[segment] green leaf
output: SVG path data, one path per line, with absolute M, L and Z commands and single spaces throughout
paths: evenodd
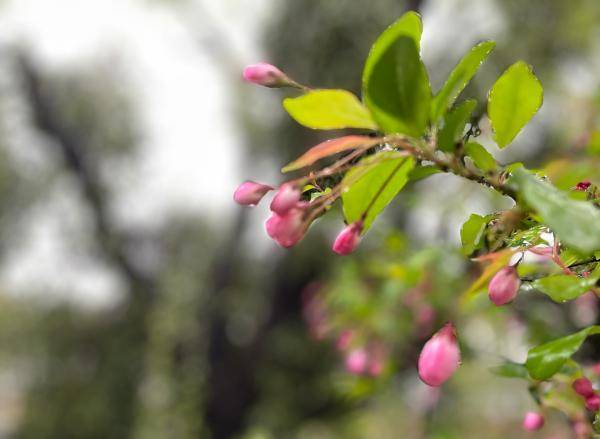
M 463 57 L 450 74 L 444 85 L 433 99 L 431 110 L 431 118 L 434 123 L 438 121 L 453 103 L 475 74 L 481 65 L 495 46 L 495 42 L 491 41 L 486 41 L 475 46 Z
M 455 148 L 455 143 L 463 134 L 465 126 L 477 104 L 475 100 L 470 99 L 465 101 L 458 105 L 444 117 L 444 126 L 440 131 L 438 137 L 438 148 L 443 151 L 453 151 Z
M 298 97 L 284 99 L 283 105 L 287 112 L 299 123 L 307 127 L 315 129 L 332 129 L 353 128 L 378 129 L 368 110 L 355 95 L 345 90 L 323 90 L 310 91 Z
M 531 207 L 558 236 L 562 242 L 584 253 L 588 254 L 600 249 L 600 210 L 596 208 L 589 202 L 570 199 L 566 193 L 560 191 L 548 183 L 541 181 L 533 175 L 522 169 L 516 169 L 510 181 L 516 185 L 520 194 L 527 205 Z
M 541 380 L 545 380 L 551 377 L 560 370 L 565 363 L 581 346 L 583 342 L 588 336 L 600 333 L 600 326 L 591 326 L 571 335 L 540 345 L 529 350 L 527 360 L 525 365 L 530 374 L 534 379 Z
M 525 125 L 529 122 L 541 106 L 543 99 L 543 87 L 528 65 L 521 60 L 507 69 L 495 83 L 489 93 L 488 100 L 488 113 L 494 133 L 494 139 L 500 148 L 503 148 L 511 142 Z
M 403 15 L 395 22 L 391 25 L 381 34 L 373 45 L 365 62 L 362 77 L 362 86 L 364 94 L 370 83 L 374 67 L 380 60 L 385 53 L 396 41 L 399 37 L 404 36 L 412 38 L 415 43 L 416 47 L 420 47 L 420 42 L 422 31 L 422 23 L 419 14 L 413 11 L 409 11 Z
M 368 229 L 374 220 L 392 200 L 405 185 L 408 180 L 408 176 L 414 165 L 414 159 L 398 153 L 386 151 L 367 157 L 358 163 L 364 165 L 348 171 L 341 184 L 349 187 L 342 195 L 343 208 L 345 219 L 349 224 L 360 219 L 365 211 L 369 209 L 364 221 L 364 232 Z
M 536 280 L 531 284 L 534 288 L 547 295 L 553 300 L 560 303 L 575 299 L 589 291 L 594 287 L 598 278 L 594 277 L 580 278 L 574 275 L 558 274 Z
M 460 232 L 462 245 L 462 250 L 463 254 L 468 255 L 472 254 L 475 250 L 480 249 L 483 245 L 484 232 L 487 224 L 490 220 L 492 216 L 482 216 L 475 214 L 471 214 L 467 221 L 463 225 Z
M 418 181 L 426 178 L 432 175 L 443 172 L 435 166 L 430 165 L 424 166 L 416 165 L 409 175 L 410 181 Z
M 418 43 L 415 39 L 416 34 L 400 33 L 392 43 L 387 37 L 380 47 L 376 42 L 375 60 L 371 60 L 372 52 L 367 62 L 363 76 L 363 98 L 379 127 L 386 133 L 400 133 L 418 137 L 424 133 L 429 117 L 429 111 L 431 99 L 431 91 L 427 72 L 420 58 Z M 417 23 L 410 22 L 414 29 Z
M 470 157 L 477 168 L 485 173 L 496 170 L 497 164 L 493 156 L 480 144 L 476 142 L 469 142 L 465 147 L 465 152 L 468 157 Z
M 527 370 L 524 364 L 511 362 L 506 362 L 502 364 L 494 367 L 490 369 L 493 374 L 503 377 L 512 378 L 519 378 L 528 379 L 529 375 Z

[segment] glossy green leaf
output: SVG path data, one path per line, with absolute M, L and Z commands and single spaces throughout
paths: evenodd
M 437 174 L 443 172 L 435 166 L 430 165 L 424 166 L 416 165 L 410 173 L 409 176 L 410 181 L 418 181 L 426 178 L 432 175 Z
M 475 46 L 463 57 L 450 74 L 444 85 L 433 99 L 431 109 L 431 119 L 435 122 L 442 117 L 448 108 L 452 106 L 454 102 L 475 74 L 481 65 L 495 46 L 495 42 L 491 41 L 486 41 Z
M 560 370 L 565 363 L 581 346 L 583 342 L 588 336 L 600 333 L 600 326 L 591 326 L 571 335 L 540 345 L 529 350 L 527 360 L 525 364 L 526 367 L 532 377 L 539 380 L 545 380 L 551 377 Z
M 360 162 L 363 166 L 353 169 L 347 173 L 341 184 L 349 187 L 342 195 L 343 208 L 345 219 L 349 223 L 359 220 L 368 208 L 368 212 L 364 220 L 364 232 L 368 229 L 374 220 L 392 200 L 407 183 L 409 174 L 414 166 L 414 159 L 398 153 L 387 151 L 367 157 Z
M 560 303 L 575 299 L 589 291 L 594 287 L 598 278 L 596 276 L 592 276 L 585 278 L 581 278 L 574 275 L 558 274 L 535 280 L 532 285 L 534 288 L 547 295 L 553 300 Z
M 498 376 L 510 378 L 519 378 L 528 379 L 529 375 L 527 369 L 524 364 L 511 362 L 506 362 L 498 366 L 493 367 L 490 369 L 492 373 Z
M 373 66 L 367 82 L 363 91 L 363 98 L 373 117 L 381 129 L 386 133 L 400 133 L 418 137 L 424 134 L 428 122 L 431 97 L 431 91 L 427 72 L 420 58 L 418 47 L 413 38 L 408 36 L 399 36 L 381 55 Z
M 373 45 L 365 62 L 362 77 L 362 86 L 364 95 L 370 83 L 374 67 L 391 46 L 395 43 L 397 39 L 403 36 L 411 38 L 415 43 L 416 47 L 420 47 L 420 42 L 422 31 L 422 23 L 419 14 L 413 11 L 409 11 L 403 15 L 395 22 L 391 25 L 381 34 Z
M 470 157 L 477 168 L 485 173 L 496 170 L 497 164 L 493 156 L 480 144 L 476 142 L 470 142 L 465 145 L 465 152 L 468 157 Z
M 520 195 L 527 205 L 531 207 L 558 236 L 563 243 L 587 254 L 600 250 L 600 211 L 589 202 L 570 199 L 566 193 L 559 190 L 548 183 L 544 182 L 522 169 L 516 169 L 510 181 L 516 185 Z
M 517 135 L 526 124 L 531 120 L 542 104 L 543 98 L 543 87 L 528 65 L 521 60 L 507 69 L 494 84 L 488 96 L 488 113 L 494 133 L 494 139 L 500 148 L 507 146 Z
M 475 100 L 466 100 L 457 106 L 444 117 L 444 125 L 438 135 L 438 148 L 443 151 L 454 151 L 455 147 L 455 142 L 462 137 L 465 127 L 471 116 L 477 104 Z
M 460 232 L 463 254 L 468 255 L 472 254 L 475 250 L 480 249 L 483 245 L 483 239 L 486 226 L 492 216 L 482 216 L 475 214 L 471 214 L 467 221 L 463 225 Z
M 299 123 L 307 127 L 315 129 L 332 129 L 353 128 L 376 129 L 377 127 L 368 110 L 355 95 L 345 90 L 323 90 L 310 91 L 298 97 L 284 99 L 283 105 L 287 112 Z

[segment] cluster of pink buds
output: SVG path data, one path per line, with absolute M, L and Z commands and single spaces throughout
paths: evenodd
M 535 431 L 540 430 L 543 426 L 545 422 L 543 415 L 537 412 L 530 412 L 532 411 L 526 413 L 523 422 L 523 428 L 528 431 Z
M 597 394 L 593 388 L 591 381 L 585 377 L 581 377 L 573 381 L 572 386 L 574 391 L 585 399 L 585 405 L 588 410 L 592 412 L 597 412 L 600 408 L 600 395 Z
M 515 299 L 519 290 L 521 283 L 521 281 L 518 275 L 516 266 L 506 266 L 497 272 L 490 281 L 488 287 L 488 294 L 490 299 L 495 305 L 500 306 L 508 303 Z
M 281 246 L 285 248 L 291 247 L 301 240 L 313 220 L 323 213 L 340 197 L 344 190 L 340 184 L 311 201 L 302 201 L 302 187 L 309 182 L 318 187 L 317 180 L 347 170 L 350 162 L 381 143 L 383 139 L 360 135 L 349 135 L 317 145 L 291 164 L 298 169 L 305 167 L 326 156 L 352 150 L 354 151 L 318 173 L 311 172 L 306 176 L 281 184 L 270 205 L 272 214 L 266 222 L 266 233 Z M 242 76 L 247 82 L 271 88 L 290 87 L 310 92 L 309 88 L 296 82 L 278 68 L 268 63 L 258 63 L 245 67 Z M 347 255 L 353 252 L 359 244 L 364 227 L 363 220 L 358 220 L 346 226 L 337 236 L 332 246 L 332 250 L 339 255 Z M 239 186 L 234 194 L 234 200 L 239 204 L 251 206 L 258 204 L 265 194 L 274 188 L 270 185 L 247 181 Z M 298 166 L 299 161 L 302 165 Z
M 453 324 L 449 322 L 443 327 L 426 342 L 420 354 L 418 362 L 418 370 L 419 376 L 422 381 L 430 386 L 436 387 L 440 386 L 452 376 L 456 371 L 460 364 L 460 349 L 458 345 L 455 328 Z
M 298 243 L 304 236 L 314 216 L 311 213 L 311 203 L 301 200 L 301 191 L 297 184 L 290 182 L 286 182 L 279 187 L 270 204 L 271 216 L 267 219 L 265 226 L 268 236 L 284 248 L 288 248 Z M 339 234 L 333 243 L 332 250 L 339 255 L 347 255 L 353 252 L 360 242 L 363 223 L 359 220 L 345 227 Z M 244 181 L 234 192 L 234 201 L 241 205 L 256 206 L 266 194 L 275 188 L 268 185 L 251 181 Z

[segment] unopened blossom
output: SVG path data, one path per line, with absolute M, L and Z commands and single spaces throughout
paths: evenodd
M 339 234 L 336 238 L 333 244 L 332 248 L 334 252 L 340 255 L 347 255 L 353 252 L 359 243 L 361 238 L 360 234 L 363 228 L 363 224 L 362 221 L 357 221 L 345 227 Z
M 284 248 L 288 248 L 294 245 L 302 239 L 308 226 L 304 221 L 305 209 L 306 205 L 303 203 L 297 203 L 297 206 L 290 209 L 281 215 L 274 211 L 264 224 L 268 235 Z
M 584 397 L 589 397 L 594 395 L 594 390 L 592 384 L 590 380 L 584 377 L 577 379 L 573 381 L 572 386 L 575 392 Z
M 503 268 L 494 275 L 488 286 L 488 294 L 490 299 L 495 305 L 500 306 L 510 302 L 516 297 L 521 284 L 521 282 L 515 266 L 508 266 Z
M 273 189 L 271 186 L 251 181 L 246 181 L 241 184 L 238 187 L 235 191 L 233 197 L 235 202 L 239 204 L 244 205 L 253 206 L 259 203 L 266 193 Z
M 591 396 L 586 397 L 585 404 L 586 407 L 589 411 L 596 412 L 600 409 L 600 395 L 598 395 L 594 393 L 595 394 L 589 395 Z
M 354 336 L 354 331 L 350 330 L 351 329 L 346 329 L 341 332 L 338 337 L 336 343 L 336 348 L 341 351 L 344 351 L 350 347 L 352 343 L 352 340 Z
M 380 375 L 383 371 L 387 356 L 387 353 L 385 348 L 382 344 L 378 343 L 371 346 L 368 351 L 369 355 L 368 362 L 367 372 L 370 376 L 375 377 Z
M 295 185 L 291 183 L 284 183 L 279 188 L 270 205 L 270 210 L 280 215 L 283 215 L 296 206 L 300 199 L 301 195 L 300 189 Z
M 345 359 L 345 367 L 348 372 L 354 374 L 362 374 L 365 372 L 368 365 L 368 355 L 365 349 L 359 348 L 361 349 L 356 349 L 349 352 Z
M 278 68 L 268 63 L 261 62 L 256 64 L 249 65 L 245 67 L 242 75 L 244 80 L 251 83 L 271 88 L 283 87 L 290 84 L 289 78 Z
M 426 342 L 420 354 L 418 362 L 418 370 L 420 379 L 427 384 L 431 386 L 440 386 L 454 374 L 458 367 L 460 362 L 460 352 L 454 327 L 452 323 L 448 323 L 443 327 Z
M 523 428 L 528 431 L 535 431 L 541 429 L 543 426 L 545 421 L 543 416 L 539 413 L 535 412 L 526 412 L 523 422 Z

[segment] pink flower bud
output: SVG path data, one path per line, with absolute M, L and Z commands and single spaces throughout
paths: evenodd
M 387 358 L 387 352 L 384 346 L 380 343 L 377 343 L 370 346 L 369 353 L 369 360 L 367 370 L 367 372 L 370 376 L 375 377 L 379 376 L 383 371 Z
M 238 186 L 233 196 L 235 202 L 242 205 L 246 205 L 253 206 L 259 203 L 260 201 L 266 193 L 273 189 L 273 187 L 263 184 L 258 183 L 251 181 L 247 181 Z
M 271 88 L 283 87 L 289 84 L 289 79 L 283 72 L 273 65 L 266 63 L 258 63 L 256 64 L 248 65 L 243 72 L 243 79 L 248 82 L 259 85 Z
M 354 337 L 354 333 L 352 330 L 346 329 L 341 332 L 338 337 L 336 343 L 336 348 L 341 351 L 345 351 L 347 349 L 351 346 L 353 337 Z
M 590 380 L 584 377 L 577 379 L 573 381 L 572 386 L 573 390 L 580 395 L 587 398 L 594 395 L 594 390 L 592 384 Z
M 598 395 L 594 393 L 586 398 L 585 405 L 588 410 L 593 412 L 597 412 L 600 408 L 600 395 Z
M 359 243 L 361 238 L 360 235 L 363 225 L 362 221 L 358 221 L 345 227 L 339 234 L 336 238 L 333 244 L 332 248 L 334 252 L 340 255 L 347 255 L 353 252 Z
M 441 385 L 452 376 L 459 366 L 460 358 L 460 352 L 453 324 L 449 322 L 428 340 L 425 344 L 420 354 L 418 362 L 418 370 L 420 379 L 428 385 L 436 387 Z
M 355 349 L 349 353 L 346 357 L 345 362 L 345 367 L 348 372 L 354 374 L 360 374 L 364 373 L 368 363 L 368 357 L 367 352 L 363 349 Z
M 488 289 L 488 294 L 490 299 L 495 305 L 500 306 L 512 301 L 517 295 L 521 282 L 518 276 L 516 267 L 512 266 L 508 266 L 503 268 L 494 275 L 489 284 Z
M 592 436 L 592 430 L 590 426 L 586 421 L 582 420 L 576 420 L 573 424 L 573 430 L 577 438 L 582 439 L 586 439 Z
M 545 421 L 543 416 L 539 413 L 535 412 L 527 412 L 524 418 L 523 423 L 523 428 L 528 431 L 535 431 L 541 429 L 543 426 Z
M 294 245 L 302 239 L 307 227 L 304 220 L 305 207 L 305 203 L 297 203 L 297 206 L 290 209 L 283 215 L 273 212 L 266 222 L 265 227 L 268 235 L 284 248 L 288 248 Z
M 280 187 L 273 199 L 270 206 L 270 210 L 280 215 L 284 215 L 288 211 L 297 205 L 300 199 L 301 193 L 299 189 L 294 185 L 290 183 L 283 183 Z

